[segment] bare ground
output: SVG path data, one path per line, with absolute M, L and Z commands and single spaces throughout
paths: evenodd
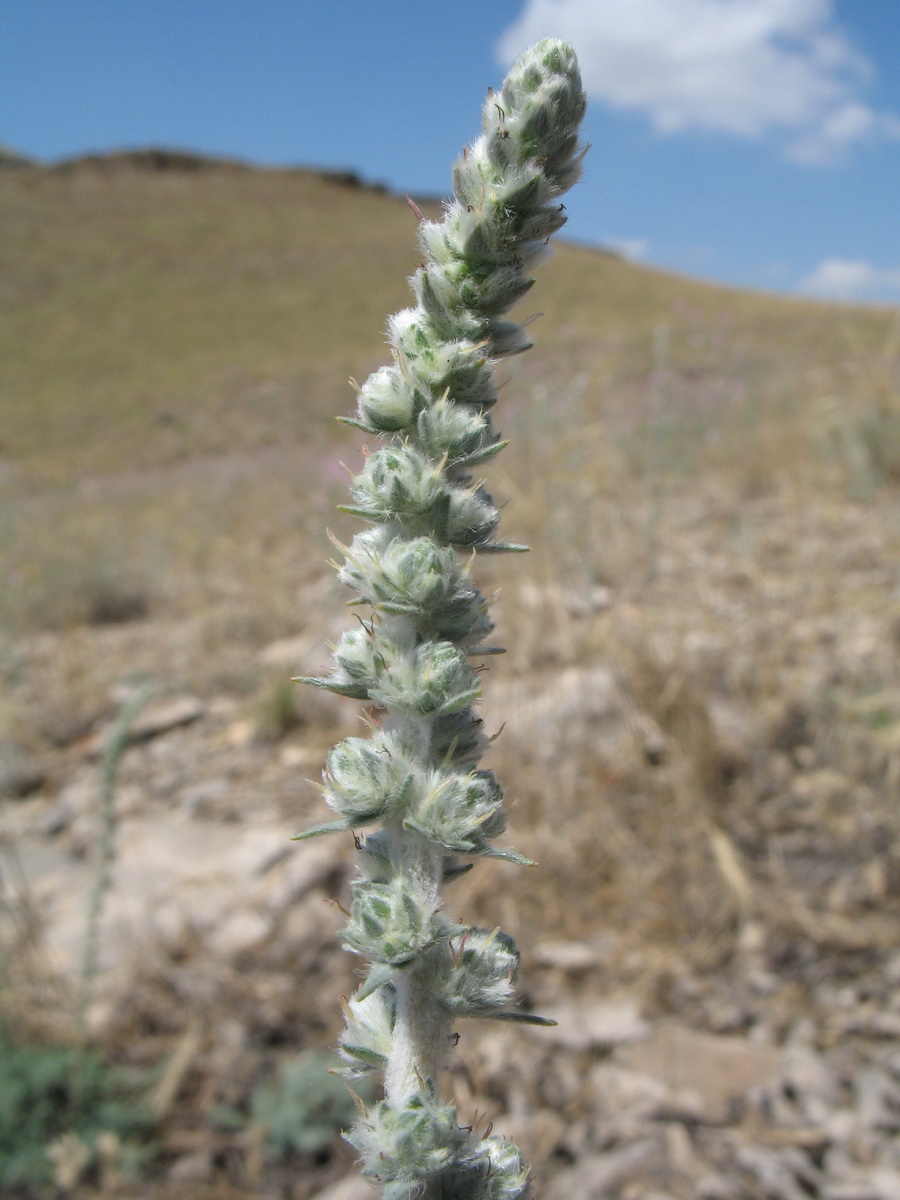
M 890 485 L 859 504 L 831 479 L 763 479 L 758 458 L 735 470 L 631 479 L 597 474 L 585 500 L 565 461 L 529 494 L 513 495 L 536 551 L 529 559 L 486 563 L 485 586 L 499 586 L 495 615 L 509 652 L 485 677 L 485 718 L 503 731 L 490 756 L 510 799 L 510 843 L 540 860 L 536 871 L 481 863 L 451 899 L 460 915 L 513 933 L 523 949 L 522 1002 L 559 1018 L 558 1030 L 520 1033 L 467 1027 L 451 1057 L 450 1085 L 467 1120 L 490 1122 L 526 1146 L 547 1197 L 892 1198 L 900 1180 L 899 942 L 900 646 L 900 525 Z M 287 677 L 327 662 L 324 644 L 346 621 L 320 546 L 294 514 L 313 478 L 333 477 L 332 462 L 268 451 L 264 462 L 241 460 L 103 482 L 82 491 L 80 515 L 107 524 L 126 510 L 138 564 L 154 529 L 161 570 L 136 582 L 145 605 L 117 620 L 94 618 L 21 633 L 8 647 L 7 791 L 3 812 L 5 909 L 11 958 L 4 1004 L 36 1036 L 72 1037 L 87 899 L 96 885 L 98 757 L 109 722 L 139 678 L 157 689 L 118 773 L 113 884 L 105 900 L 99 966 L 88 1015 L 92 1035 L 110 1061 L 163 1071 L 155 1086 L 160 1152 L 139 1191 L 148 1197 L 315 1196 L 338 1180 L 352 1197 L 352 1154 L 334 1133 L 316 1153 L 268 1160 L 248 1097 L 296 1054 L 335 1042 L 339 995 L 352 989 L 354 964 L 335 939 L 352 864 L 352 841 L 292 846 L 288 835 L 322 816 L 313 787 L 326 747 L 354 726 L 353 707 L 285 690 Z M 111 1161 L 66 1192 L 137 1195 Z M 29 500 L 34 530 L 65 517 L 64 502 Z M 529 456 L 527 443 L 501 482 L 510 489 Z M 80 584 L 101 593 L 119 580 L 104 576 Z

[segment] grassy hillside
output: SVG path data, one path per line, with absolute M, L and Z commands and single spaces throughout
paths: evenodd
M 330 435 L 330 417 L 353 404 L 346 377 L 363 376 L 383 359 L 382 332 L 387 314 L 407 303 L 406 276 L 416 263 L 415 222 L 405 200 L 310 172 L 250 170 L 231 165 L 149 155 L 88 160 L 55 169 L 25 168 L 0 170 L 0 424 L 3 452 L 21 471 L 21 481 L 70 478 Z M 597 250 L 563 244 L 528 302 L 549 314 L 534 327 L 541 363 L 523 368 L 552 379 L 557 390 L 588 373 L 593 395 L 610 394 L 632 409 L 651 372 L 653 329 L 665 323 L 672 371 L 672 400 L 704 415 L 738 391 L 761 399 L 806 386 L 813 371 L 818 389 L 828 392 L 849 360 L 874 353 L 884 340 L 888 313 L 837 308 L 712 287 L 640 268 Z
M 195 453 L 217 453 L 308 436 L 338 400 L 350 369 L 376 354 L 384 314 L 403 299 L 403 268 L 412 264 L 412 217 L 407 207 L 393 199 L 327 183 L 313 174 L 254 172 L 228 168 L 156 171 L 100 162 L 68 169 L 7 171 L 0 179 L 4 298 L 0 420 L 8 455 L 42 477 L 160 464 Z
M 0 486 L 7 500 L 0 538 L 4 622 L 12 635 L 144 617 L 201 620 L 173 669 L 179 686 L 253 690 L 252 647 L 305 621 L 296 588 L 326 571 L 328 525 L 349 536 L 352 526 L 335 512 L 360 440 L 333 418 L 353 409 L 350 375 L 360 379 L 385 360 L 385 318 L 410 301 L 406 277 L 417 263 L 415 219 L 405 199 L 316 172 L 258 170 L 159 151 L 84 160 L 53 168 L 21 166 L 0 171 Z M 719 510 L 737 552 L 752 543 L 753 504 L 783 506 L 786 524 L 823 512 L 825 503 L 888 502 L 900 471 L 900 408 L 895 315 L 888 309 L 831 306 L 716 287 L 633 265 L 601 250 L 560 243 L 526 303 L 547 313 L 532 325 L 536 349 L 503 365 L 498 426 L 513 444 L 490 471 L 491 489 L 510 505 L 509 534 L 535 546 L 525 575 L 577 589 L 643 587 L 657 576 L 666 550 L 693 553 L 668 524 L 680 512 Z M 118 676 L 118 656 L 69 672 L 90 711 Z M 22 715 L 12 703 L 0 719 L 16 726 Z M 674 605 L 690 620 L 691 603 L 678 596 Z

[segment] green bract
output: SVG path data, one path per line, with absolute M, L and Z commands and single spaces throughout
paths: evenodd
M 446 457 L 451 447 L 443 448 L 437 462 L 405 441 L 397 446 L 382 449 L 369 457 L 363 470 L 350 485 L 355 506 L 342 506 L 346 512 L 393 527 L 406 536 L 428 535 L 436 537 L 440 543 L 461 548 L 483 547 L 488 543 L 499 521 L 499 512 L 482 486 L 453 482 L 446 471 Z
M 367 824 L 382 818 L 389 812 L 405 808 L 411 799 L 416 781 L 416 769 L 408 764 L 399 748 L 387 734 L 378 733 L 370 739 L 350 738 L 339 744 L 329 753 L 325 775 L 325 797 L 330 806 L 347 818 L 351 827 Z
M 383 1183 L 385 1200 L 411 1200 L 425 1196 L 452 1200 L 524 1200 L 530 1193 L 529 1172 L 517 1147 L 498 1138 L 477 1139 L 472 1130 L 458 1127 L 454 1108 L 440 1103 L 431 1090 L 411 1095 L 402 1107 L 385 1100 L 373 1107 L 348 1136 L 348 1140 L 360 1151 L 364 1162 L 363 1173 Z
M 433 777 L 429 786 L 419 791 L 404 823 L 406 828 L 414 830 L 447 849 L 468 854 L 490 853 L 489 841 L 504 831 L 507 823 L 502 808 L 502 791 L 492 772 L 480 771 L 469 774 L 438 774 Z
M 456 712 L 470 704 L 481 692 L 479 680 L 465 652 L 448 641 L 422 642 L 405 653 L 397 654 L 369 691 L 369 697 L 390 710 L 425 716 L 436 716 Z
M 362 998 L 354 997 L 344 1003 L 345 1027 L 340 1040 L 340 1055 L 348 1067 L 347 1074 L 356 1077 L 376 1069 L 383 1069 L 391 1052 L 395 1019 L 396 997 L 392 986 L 386 984 Z
M 452 1021 L 461 1017 L 542 1021 L 510 1006 L 519 956 L 510 937 L 453 923 L 444 906 L 442 886 L 484 855 L 530 861 L 493 843 L 505 830 L 502 789 L 493 774 L 477 767 L 488 742 L 475 707 L 482 693 L 476 657 L 501 650 L 485 643 L 493 629 L 484 597 L 470 577 L 472 555 L 523 548 L 496 540 L 500 513 L 476 472 L 505 447 L 492 423 L 495 360 L 529 348 L 522 326 L 504 316 L 532 287 L 531 268 L 545 256 L 547 239 L 566 222 L 560 197 L 579 175 L 578 129 L 585 103 L 575 56 L 567 44 L 549 38 L 525 53 L 483 108 L 483 133 L 453 167 L 454 196 L 441 221 L 420 221 L 419 238 L 423 262 L 410 281 L 416 303 L 389 319 L 390 361 L 357 387 L 357 411 L 347 422 L 383 439 L 351 483 L 352 502 L 344 510 L 368 523 L 345 548 L 338 576 L 371 611 L 335 647 L 332 674 L 304 682 L 368 703 L 371 736 L 345 739 L 328 754 L 322 793 L 338 817 L 297 837 L 381 826 L 357 838 L 360 868 L 342 941 L 369 963 L 358 990 L 345 1004 L 346 1027 L 339 1047 L 349 1075 L 384 1071 L 385 1099 L 364 1112 L 347 1137 L 361 1154 L 364 1175 L 382 1183 L 384 1200 L 526 1200 L 532 1194 L 527 1167 L 515 1145 L 473 1132 L 439 1096 L 437 1081 L 451 1048 Z
M 357 1126 L 348 1140 L 363 1153 L 366 1164 L 364 1173 L 384 1182 L 399 1182 L 413 1184 L 432 1178 L 453 1165 L 458 1151 L 466 1145 L 468 1134 L 458 1126 L 453 1106 L 439 1104 L 432 1095 L 416 1093 L 406 1097 L 401 1106 L 385 1100 L 374 1106 L 366 1117 Z
M 416 617 L 416 634 L 423 639 L 432 637 L 467 646 L 479 645 L 493 628 L 487 614 L 487 604 L 451 547 L 440 546 L 428 537 L 409 539 L 392 535 L 382 526 L 357 534 L 346 554 L 346 562 L 339 572 L 341 581 L 356 589 L 362 599 L 383 613 Z
M 510 1001 L 513 995 L 513 985 L 518 973 L 519 955 L 514 943 L 510 937 L 497 931 L 491 932 L 470 928 L 441 964 L 441 977 L 437 988 L 441 1004 L 449 1011 L 459 1015 L 492 1015 Z
M 360 880 L 354 884 L 353 905 L 349 921 L 341 933 L 347 946 L 374 961 L 401 968 L 443 937 L 448 937 L 465 927 L 449 927 L 437 921 L 425 898 L 418 893 L 414 882 L 397 873 L 387 882 L 382 883 Z

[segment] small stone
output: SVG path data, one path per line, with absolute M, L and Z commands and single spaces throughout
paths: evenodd
M 179 800 L 183 809 L 192 816 L 212 816 L 219 812 L 227 798 L 231 789 L 229 784 L 226 780 L 219 778 L 205 780 L 191 785 L 182 790 L 179 796 Z
M 212 1152 L 208 1150 L 200 1150 L 180 1156 L 169 1169 L 168 1176 L 170 1181 L 177 1184 L 200 1183 L 208 1182 L 212 1176 L 213 1166 Z
M 814 1123 L 824 1121 L 839 1102 L 839 1086 L 823 1057 L 808 1043 L 809 1033 L 805 1031 L 791 1037 L 784 1049 L 781 1086 L 796 1102 L 806 1118 Z
M 880 1200 L 896 1200 L 900 1195 L 900 1171 L 885 1167 L 876 1167 L 871 1172 L 871 1183 L 876 1190 Z
M 182 696 L 149 704 L 137 714 L 129 730 L 129 742 L 147 741 L 180 727 L 193 723 L 206 713 L 205 705 L 197 697 Z M 100 757 L 105 751 L 115 724 L 113 720 L 97 731 L 84 744 L 84 755 L 90 758 Z
M 304 674 L 304 664 L 314 644 L 308 636 L 296 636 L 277 640 L 269 644 L 259 652 L 257 659 L 261 666 L 276 668 L 297 674 Z
M 192 723 L 204 715 L 205 707 L 202 701 L 193 696 L 183 696 L 149 705 L 138 714 L 131 728 L 130 735 L 131 740 L 145 740 L 158 736 L 178 727 Z
M 645 1170 L 658 1163 L 662 1156 L 656 1141 L 646 1139 L 606 1153 L 589 1155 L 576 1166 L 561 1173 L 545 1191 L 548 1200 L 570 1200 L 576 1196 L 581 1200 L 608 1200 L 616 1186 L 636 1176 L 639 1171 Z
M 855 1079 L 856 1093 L 856 1111 L 859 1124 L 865 1128 L 888 1132 L 894 1134 L 900 1131 L 900 1088 L 883 1072 L 872 1066 L 866 1066 L 859 1071 Z
M 26 797 L 40 789 L 46 781 L 47 771 L 45 764 L 35 757 L 28 754 L 14 743 L 7 740 L 0 740 L 0 797 L 19 799 Z
M 864 1180 L 855 1181 L 838 1181 L 826 1183 L 821 1193 L 821 1200 L 896 1200 L 897 1192 L 883 1192 L 874 1184 Z
M 714 1035 L 697 1031 L 676 1021 L 663 1021 L 658 1024 L 651 1036 L 633 1045 L 623 1046 L 616 1054 L 616 1060 L 623 1065 L 659 1080 L 677 1092 L 694 1092 L 699 1100 L 697 1117 L 713 1124 L 729 1119 L 734 1103 L 753 1089 L 769 1083 L 777 1077 L 781 1061 L 781 1051 L 774 1047 L 756 1043 L 746 1037 Z
M 166 948 L 173 949 L 185 938 L 191 927 L 191 918 L 184 905 L 176 897 L 170 896 L 157 901 L 148 914 L 148 927 L 154 937 Z
M 737 1147 L 735 1157 L 740 1167 L 754 1176 L 761 1186 L 765 1195 L 773 1200 L 808 1200 L 810 1192 L 800 1184 L 794 1171 L 784 1156 L 761 1146 L 748 1144 Z
M 823 1128 L 833 1143 L 844 1143 L 849 1141 L 857 1130 L 857 1121 L 856 1114 L 853 1110 L 845 1108 L 839 1108 L 827 1114 L 823 1122 Z
M 256 727 L 252 721 L 246 720 L 239 720 L 230 724 L 226 732 L 226 738 L 228 745 L 236 749 L 244 749 L 251 745 L 256 737 Z
M 640 1015 L 638 1005 L 632 1000 L 589 1005 L 575 1004 L 557 1006 L 541 1014 L 557 1021 L 557 1026 L 550 1028 L 541 1028 L 538 1035 L 543 1041 L 572 1050 L 581 1050 L 609 1048 L 638 1040 L 649 1034 L 650 1026 Z
M 509 714 L 509 736 L 531 753 L 555 760 L 571 746 L 575 753 L 588 737 L 596 754 L 611 761 L 632 760 L 634 737 L 629 715 L 614 671 L 604 666 L 589 667 L 568 667 L 546 679 L 514 680 L 504 684 L 494 683 L 491 689 L 491 704 Z
M 605 956 L 597 947 L 585 942 L 548 941 L 539 942 L 532 952 L 535 961 L 542 966 L 559 969 L 569 972 L 580 972 L 595 969 L 603 963 Z
M 271 931 L 271 920 L 259 913 L 242 911 L 238 911 L 228 915 L 224 920 L 213 932 L 210 938 L 210 944 L 216 954 L 226 958 L 232 958 L 255 948 L 265 941 Z
M 741 1194 L 737 1183 L 720 1174 L 710 1174 L 701 1178 L 698 1182 L 695 1189 L 696 1200 L 741 1200 Z
M 860 1035 L 872 1038 L 891 1040 L 900 1039 L 900 1012 L 859 1010 L 846 1016 L 839 1024 L 840 1033 Z
M 311 891 L 325 886 L 339 868 L 332 846 L 324 841 L 300 846 L 288 846 L 281 859 L 266 872 L 266 879 L 259 895 L 262 904 L 272 913 L 278 913 L 295 904 Z
M 312 1200 L 373 1200 L 373 1193 L 371 1185 L 364 1180 L 358 1173 L 355 1172 L 322 1191 L 315 1194 Z
M 679 1122 L 669 1122 L 665 1126 L 666 1151 L 669 1168 L 683 1175 L 688 1174 L 694 1174 L 695 1157 L 690 1136 L 684 1124 Z
M 569 613 L 576 617 L 587 617 L 606 610 L 612 605 L 612 592 L 610 588 L 603 585 L 595 585 L 583 591 L 562 592 L 562 601 Z
M 74 814 L 72 808 L 64 800 L 60 798 L 45 811 L 41 822 L 40 829 L 44 836 L 54 837 L 66 830 L 72 822 Z
M 754 749 L 762 739 L 762 733 L 750 711 L 721 696 L 712 695 L 707 700 L 706 707 L 719 751 L 730 770 L 747 767 L 751 761 Z
M 588 1077 L 591 1091 L 598 1110 L 610 1116 L 649 1119 L 670 1106 L 671 1092 L 665 1084 L 647 1074 L 629 1070 L 605 1060 L 593 1066 Z

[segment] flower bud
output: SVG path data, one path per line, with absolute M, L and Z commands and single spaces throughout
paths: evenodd
M 513 1143 L 502 1139 L 488 1138 L 483 1141 L 484 1155 L 487 1165 L 486 1177 L 483 1193 L 475 1200 L 528 1200 L 533 1195 L 530 1171 L 519 1148 Z
M 483 341 L 480 337 L 478 342 L 461 339 L 450 342 L 441 342 L 428 348 L 409 363 L 408 369 L 423 388 L 428 388 L 436 401 L 445 394 L 457 405 L 472 405 L 482 411 L 494 405 L 496 398 L 491 369 Z
M 410 879 L 398 874 L 386 883 L 377 883 L 366 880 L 357 881 L 353 886 L 354 894 L 350 918 L 340 934 L 347 947 L 374 961 L 401 968 L 447 933 L 434 921 L 434 913 L 424 905 Z
M 422 410 L 419 414 L 416 427 L 420 444 L 425 452 L 433 459 L 446 459 L 450 465 L 460 462 L 465 462 L 470 456 L 475 455 L 491 440 L 490 419 L 471 409 L 463 407 L 447 398 L 443 398 L 436 403 Z
M 336 811 L 343 815 L 351 828 L 370 823 L 394 812 L 407 810 L 416 789 L 417 772 L 405 759 L 389 734 L 377 733 L 368 739 L 349 738 L 336 745 L 329 754 L 324 774 L 326 802 Z
M 474 928 L 448 943 L 448 952 L 442 961 L 440 979 L 437 990 L 443 1008 L 457 1016 L 484 1016 L 502 1008 L 512 999 L 519 966 L 519 955 L 514 942 L 509 936 L 497 931 L 491 932 Z
M 439 716 L 456 712 L 471 704 L 481 693 L 480 682 L 464 651 L 446 641 L 422 643 L 411 653 L 397 657 L 370 690 L 369 697 L 389 709 L 423 716 Z
M 489 841 L 502 833 L 507 825 L 502 807 L 503 792 L 493 773 L 486 771 L 477 771 L 467 775 L 435 773 L 428 787 L 420 788 L 409 808 L 404 824 L 451 851 L 467 854 L 483 854 L 489 849 Z
M 424 402 L 422 397 L 408 384 L 396 366 L 386 366 L 371 374 L 359 391 L 357 411 L 359 422 L 374 433 L 392 433 L 405 430 L 414 425 L 416 414 Z
M 326 677 L 299 677 L 298 681 L 329 690 L 339 695 L 362 700 L 367 699 L 371 688 L 385 668 L 384 652 L 395 653 L 395 648 L 384 641 L 378 645 L 371 631 L 363 629 L 352 629 L 345 632 L 334 652 L 334 669 L 331 675 Z
M 420 1191 L 416 1185 L 421 1181 L 434 1178 L 452 1164 L 470 1138 L 468 1132 L 459 1127 L 453 1106 L 440 1104 L 430 1092 L 412 1095 L 401 1106 L 386 1100 L 375 1105 L 347 1136 L 347 1140 L 361 1153 L 366 1164 L 363 1173 L 384 1183 L 396 1182 L 409 1184 L 409 1197 Z
M 460 564 L 452 547 L 440 546 L 427 537 L 408 539 L 392 536 L 383 526 L 357 534 L 338 573 L 341 581 L 356 589 L 364 600 L 384 613 L 414 617 L 421 638 L 453 641 L 469 650 L 480 647 L 493 628 L 487 614 L 487 602 L 473 584 L 469 574 Z
M 483 487 L 468 488 L 454 484 L 442 473 L 441 464 L 435 464 L 408 444 L 384 448 L 369 457 L 363 470 L 354 480 L 350 487 L 357 506 L 342 506 L 344 510 L 371 520 L 402 525 L 413 536 L 430 532 L 438 541 L 464 548 L 476 548 L 487 545 L 499 520 L 499 513 Z
M 363 629 L 349 629 L 343 634 L 334 654 L 335 670 L 334 674 L 336 682 L 347 690 L 344 694 L 351 694 L 349 689 L 354 688 L 356 697 L 362 699 L 368 696 L 371 688 L 384 669 L 384 661 L 378 645 L 370 632 Z
M 391 1050 L 396 1011 L 396 998 L 394 988 L 386 984 L 361 999 L 354 997 L 344 1004 L 346 1024 L 339 1041 L 339 1052 L 347 1067 L 346 1074 L 351 1077 L 359 1077 L 371 1071 L 383 1069 Z

